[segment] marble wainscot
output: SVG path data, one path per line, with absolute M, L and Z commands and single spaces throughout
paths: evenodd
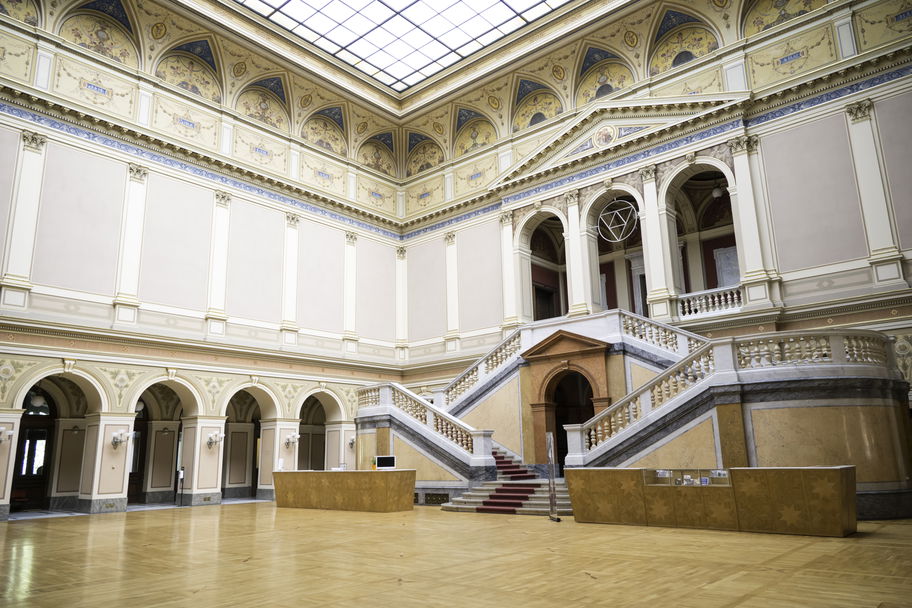
M 377 512 L 409 511 L 413 509 L 416 480 L 416 471 L 404 469 L 384 471 L 303 471 L 274 473 L 275 499 L 278 507 Z

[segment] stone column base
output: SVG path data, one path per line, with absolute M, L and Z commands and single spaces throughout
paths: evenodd
M 222 496 L 220 491 L 215 492 L 197 493 L 192 494 L 186 493 L 178 495 L 177 500 L 177 504 L 180 506 L 190 506 L 213 505 L 220 504 Z
M 162 491 L 144 492 L 142 502 L 145 504 L 165 504 L 174 503 L 176 495 L 174 490 L 166 490 Z
M 117 498 L 104 498 L 88 499 L 78 498 L 75 511 L 92 514 L 102 513 L 125 512 L 127 505 L 127 497 L 119 497 Z
M 272 488 L 258 488 L 256 494 L 256 499 L 261 500 L 275 500 L 275 490 Z
M 78 496 L 74 495 L 69 496 L 51 496 L 49 502 L 49 510 L 54 511 L 79 511 Z
M 254 495 L 250 486 L 244 486 L 242 487 L 229 487 L 223 489 L 223 498 L 248 498 Z
M 9 518 L 10 508 L 10 504 L 0 504 L 0 521 L 7 521 Z
M 912 490 L 889 490 L 883 491 L 857 492 L 856 497 L 857 519 L 862 520 L 895 519 L 904 519 L 912 517 Z

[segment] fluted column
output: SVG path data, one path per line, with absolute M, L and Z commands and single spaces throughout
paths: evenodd
M 22 131 L 21 142 L 13 192 L 13 204 L 7 229 L 3 271 L 0 281 L 1 299 L 2 307 L 23 309 L 28 307 L 28 294 L 32 286 L 30 280 L 37 228 L 47 140 L 45 136 L 31 131 Z

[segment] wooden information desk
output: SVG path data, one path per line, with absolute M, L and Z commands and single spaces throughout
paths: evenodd
M 579 522 L 629 524 L 843 537 L 856 532 L 855 466 L 832 467 L 688 469 L 567 468 L 565 472 L 575 519 Z
M 354 471 L 303 471 L 274 473 L 275 499 L 278 507 L 377 512 L 409 511 L 413 509 L 416 474 L 416 470 Z

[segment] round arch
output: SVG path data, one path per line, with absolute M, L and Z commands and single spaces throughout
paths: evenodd
M 598 383 L 592 376 L 590 372 L 581 366 L 572 363 L 567 365 L 562 364 L 548 372 L 540 384 L 538 397 L 540 403 L 553 402 L 554 392 L 563 378 L 572 372 L 578 373 L 586 379 L 592 389 L 594 399 L 604 397 Z
M 678 188 L 693 176 L 708 169 L 717 170 L 723 174 L 727 182 L 727 188 L 733 196 L 736 192 L 736 184 L 734 174 L 731 167 L 725 162 L 717 158 L 709 156 L 698 156 L 691 162 L 683 161 L 673 168 L 659 186 L 658 191 L 658 201 L 666 201 L 669 193 L 674 188 Z
M 111 400 L 104 387 L 103 383 L 97 378 L 85 371 L 74 368 L 68 369 L 64 366 L 55 365 L 39 369 L 20 379 L 12 405 L 14 409 L 20 409 L 29 389 L 43 379 L 50 376 L 59 375 L 71 381 L 78 386 L 85 396 L 87 404 L 86 414 L 105 412 L 110 411 L 109 404 Z
M 262 420 L 268 420 L 282 417 L 282 413 L 279 400 L 275 393 L 268 387 L 260 383 L 246 382 L 230 387 L 223 392 L 224 395 L 218 405 L 217 411 L 219 416 L 227 416 L 227 408 L 232 397 L 241 390 L 245 390 L 253 396 L 257 403 L 260 409 L 260 415 Z
M 639 212 L 641 213 L 644 205 L 642 193 L 634 187 L 625 183 L 612 183 L 611 188 L 600 192 L 593 193 L 584 201 L 580 207 L 581 218 L 584 218 L 586 228 L 591 228 L 595 227 L 597 221 L 597 217 L 595 213 L 595 206 L 604 200 L 621 195 L 628 195 L 634 198 Z
M 127 402 L 133 411 L 142 394 L 152 386 L 156 384 L 163 384 L 176 393 L 180 401 L 183 416 L 188 417 L 197 416 L 203 414 L 201 391 L 188 380 L 179 376 L 163 375 L 144 380 L 131 394 Z
M 90 50 L 126 66 L 140 70 L 144 69 L 143 52 L 135 27 L 136 20 L 130 12 L 129 4 L 124 3 L 124 7 L 127 12 L 126 19 L 130 27 L 126 27 L 120 20 L 98 11 L 74 7 L 67 11 L 61 11 L 62 15 L 55 28 L 57 35 L 71 43 Z M 105 36 L 99 36 L 98 31 L 103 31 Z M 91 25 L 99 29 L 90 29 Z M 69 35 L 65 28 L 70 30 Z
M 551 215 L 556 216 L 562 224 L 563 230 L 566 234 L 569 224 L 568 219 L 563 211 L 555 207 L 543 205 L 534 212 L 529 214 L 521 219 L 514 232 L 514 249 L 529 249 L 531 237 L 537 227 Z
M 293 412 L 296 416 L 300 414 L 301 409 L 306 401 L 311 397 L 316 397 L 320 402 L 324 409 L 327 423 L 347 422 L 348 420 L 342 400 L 332 390 L 325 388 L 316 388 L 307 392 L 299 399 Z M 328 400 L 321 399 L 324 395 Z

